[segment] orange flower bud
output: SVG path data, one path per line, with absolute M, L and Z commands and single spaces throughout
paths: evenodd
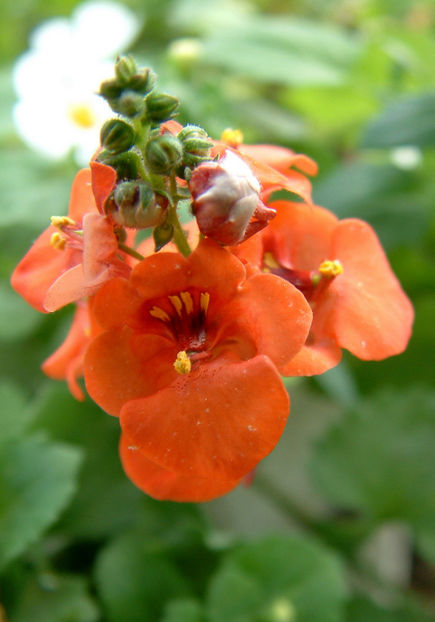
M 206 162 L 200 165 L 194 170 L 189 183 L 189 187 L 193 200 L 192 206 L 200 231 L 223 245 L 235 245 L 240 243 L 263 228 L 275 215 L 275 210 L 264 205 L 259 197 L 261 188 L 259 182 L 247 164 L 239 157 L 231 151 L 226 151 L 222 159 L 217 162 Z

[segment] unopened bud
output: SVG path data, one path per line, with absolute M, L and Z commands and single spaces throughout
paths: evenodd
M 194 167 L 203 162 L 210 159 L 210 153 L 213 145 L 205 131 L 200 127 L 192 125 L 187 125 L 177 135 L 178 139 L 182 142 L 184 150 L 183 164 L 190 167 Z
M 174 229 L 172 225 L 168 223 L 163 223 L 153 229 L 153 235 L 155 246 L 155 252 L 157 252 L 163 248 L 167 244 L 172 240 Z
M 150 139 L 146 146 L 145 155 L 150 171 L 157 174 L 168 175 L 181 164 L 183 156 L 183 146 L 176 136 L 167 133 Z
M 133 58 L 129 55 L 127 56 L 121 56 L 117 61 L 115 65 L 115 74 L 119 84 L 125 86 L 129 85 L 130 80 L 134 76 L 137 71 L 137 65 Z
M 145 104 L 143 96 L 131 90 L 126 90 L 117 98 L 108 100 L 109 105 L 111 106 L 112 110 L 127 117 L 134 117 L 143 112 L 145 108 Z
M 116 170 L 118 180 L 127 179 L 137 179 L 138 175 L 138 170 L 140 166 L 140 157 L 133 149 L 119 154 L 115 154 L 106 150 L 102 150 L 97 157 L 97 161 L 112 167 Z
M 164 207 L 157 203 L 155 195 L 152 189 L 144 182 L 140 181 L 136 182 L 130 181 L 119 183 L 116 188 L 113 197 L 106 202 L 105 211 L 118 225 L 123 226 L 140 229 L 150 227 L 160 223 L 164 215 Z
M 101 82 L 99 94 L 101 96 L 109 102 L 117 98 L 121 95 L 123 88 L 116 79 L 112 79 Z
M 135 132 L 131 125 L 119 119 L 110 119 L 104 123 L 101 129 L 100 136 L 100 140 L 103 147 L 109 151 L 116 154 L 127 151 L 134 145 L 135 139 Z
M 179 100 L 174 96 L 165 93 L 151 92 L 146 98 L 147 115 L 150 122 L 157 124 L 168 120 L 174 117 L 177 113 L 179 105 Z
M 239 157 L 228 150 L 219 162 L 212 161 L 201 164 L 193 171 L 189 184 L 189 189 L 193 198 L 192 208 L 197 220 L 200 231 L 205 235 L 224 245 L 237 245 L 264 227 L 276 214 L 274 209 L 266 207 L 259 198 L 260 184 L 247 164 Z
M 145 95 L 151 91 L 154 87 L 157 78 L 155 73 L 149 68 L 142 68 L 137 71 L 134 76 L 132 76 L 129 82 L 129 88 L 134 91 L 143 95 Z

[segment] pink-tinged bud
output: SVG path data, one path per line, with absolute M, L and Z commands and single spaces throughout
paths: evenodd
M 237 245 L 266 226 L 276 213 L 274 209 L 265 206 L 259 198 L 261 188 L 259 182 L 247 164 L 238 156 L 231 151 L 227 150 L 221 160 L 206 162 L 195 167 L 188 185 L 193 199 L 192 208 L 201 232 L 223 245 Z

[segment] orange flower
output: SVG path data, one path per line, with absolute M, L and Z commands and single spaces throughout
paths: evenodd
M 278 373 L 299 350 L 305 341 L 311 321 L 311 310 L 300 292 L 282 279 L 268 274 L 256 274 L 248 279 L 241 261 L 211 240 L 203 240 L 187 259 L 176 253 L 161 253 L 146 258 L 133 269 L 129 281 L 119 278 L 106 283 L 96 295 L 93 314 L 105 331 L 90 344 L 85 359 L 85 382 L 90 396 L 111 415 L 119 415 L 124 436 L 121 453 L 127 473 L 138 486 L 154 496 L 179 500 L 206 500 L 229 490 L 264 457 L 272 450 L 281 435 L 288 413 L 288 397 Z
M 95 162 L 91 164 L 93 171 L 93 180 L 89 169 L 80 170 L 74 179 L 67 217 L 52 217 L 52 224 L 41 234 L 15 269 L 11 278 L 12 287 L 34 308 L 42 312 L 53 311 L 63 306 L 92 294 L 109 278 L 120 275 L 128 275 L 129 269 L 128 264 L 118 256 L 118 243 L 113 230 L 113 225 L 105 215 L 99 212 L 105 199 L 112 189 L 116 179 L 116 174 L 113 168 Z
M 402 352 L 406 347 L 411 333 L 413 318 L 413 308 L 392 271 L 381 245 L 372 228 L 366 223 L 357 219 L 338 220 L 331 212 L 323 208 L 281 201 L 273 203 L 278 215 L 263 232 L 234 249 L 234 253 L 255 268 L 278 275 L 292 283 L 305 295 L 313 310 L 313 322 L 307 342 L 301 350 L 283 369 L 284 375 L 309 375 L 322 373 L 337 364 L 341 358 L 341 348 L 347 349 L 359 358 L 366 360 L 380 360 Z
M 87 302 L 81 301 L 77 303 L 73 321 L 69 331 L 64 341 L 58 349 L 43 362 L 42 367 L 43 372 L 48 376 L 55 379 L 66 380 L 70 391 L 75 398 L 79 400 L 84 400 L 84 394 L 77 381 L 78 378 L 83 376 L 83 367 L 84 357 L 87 347 L 93 338 L 101 331 L 97 325 L 93 323 L 89 311 L 89 307 L 92 303 L 92 298 Z

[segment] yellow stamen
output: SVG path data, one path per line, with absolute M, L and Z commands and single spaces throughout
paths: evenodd
M 191 370 L 192 365 L 189 357 L 184 350 L 178 352 L 175 362 L 173 364 L 176 372 L 180 374 L 188 374 Z
M 278 268 L 280 267 L 276 260 L 274 256 L 271 252 L 265 252 L 263 258 L 263 262 L 266 267 L 270 269 L 273 268 Z
M 243 143 L 243 136 L 242 131 L 238 129 L 226 128 L 222 133 L 221 137 L 221 141 L 225 142 L 227 144 L 232 147 L 237 147 Z
M 338 260 L 324 260 L 320 265 L 318 269 L 322 276 L 330 278 L 335 277 L 343 273 L 343 268 L 341 262 Z
M 182 292 L 181 291 L 180 296 L 183 302 L 187 313 L 189 314 L 193 312 L 193 300 L 191 294 L 188 292 Z
M 171 295 L 173 296 L 168 296 L 170 301 L 178 315 L 181 317 L 182 311 L 182 303 L 178 295 Z
M 74 220 L 67 216 L 51 216 L 51 224 L 55 227 L 60 228 L 60 229 L 66 226 L 73 226 L 76 224 Z
M 66 243 L 66 239 L 58 232 L 54 232 L 51 237 L 50 240 L 50 244 L 54 249 L 59 250 L 63 250 L 65 247 Z
M 89 129 L 95 125 L 97 120 L 95 115 L 91 107 L 87 104 L 82 103 L 78 103 L 70 106 L 68 113 L 69 117 L 73 123 L 81 128 L 85 129 Z
M 151 316 L 161 320 L 165 322 L 169 322 L 170 320 L 170 316 L 162 309 L 156 306 L 153 306 L 153 307 L 149 312 Z
M 208 308 L 209 307 L 210 295 L 208 292 L 201 292 L 200 297 L 200 307 L 204 314 L 207 314 Z

